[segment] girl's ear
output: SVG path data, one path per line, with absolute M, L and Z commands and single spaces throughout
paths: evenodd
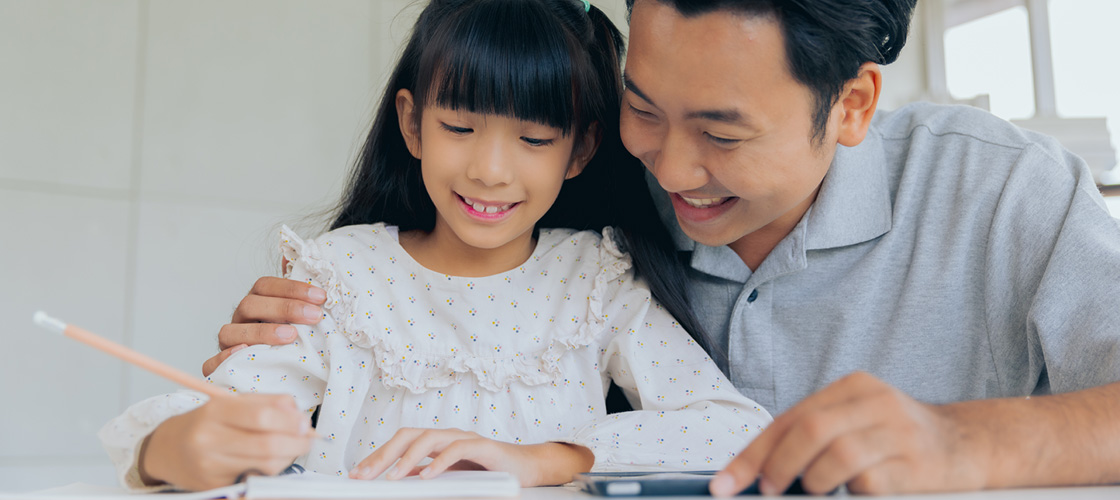
M 573 152 L 572 159 L 565 176 L 565 180 L 573 178 L 580 174 L 594 156 L 601 142 L 602 134 L 598 122 L 594 122 L 589 126 L 587 131 L 582 138 L 578 141 L 579 145 Z
M 397 92 L 395 101 L 398 118 L 399 127 L 407 148 L 412 156 L 417 159 L 421 159 L 421 152 L 420 135 L 414 113 L 416 112 L 412 93 L 406 89 L 401 89 Z

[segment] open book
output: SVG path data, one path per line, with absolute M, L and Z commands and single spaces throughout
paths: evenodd
M 382 480 L 356 480 L 308 472 L 277 476 L 249 476 L 246 482 L 216 489 L 198 492 L 133 494 L 121 489 L 78 484 L 15 496 L 14 498 L 32 500 L 74 500 L 78 499 L 119 500 L 122 496 L 141 497 L 158 497 L 162 500 L 206 500 L 222 498 L 273 499 L 313 498 L 320 499 L 478 497 L 517 497 L 521 491 L 518 480 L 509 473 L 497 471 L 447 471 L 431 479 L 421 479 L 415 476 L 394 481 Z

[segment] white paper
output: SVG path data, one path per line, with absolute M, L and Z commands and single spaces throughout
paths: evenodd
M 110 500 L 148 498 L 157 497 L 163 500 L 208 500 L 220 498 L 274 499 L 309 498 L 339 499 L 376 498 L 496 497 L 517 497 L 520 492 L 519 481 L 509 473 L 497 471 L 448 471 L 432 479 L 424 479 L 414 476 L 395 481 L 383 480 L 358 480 L 313 473 L 292 474 L 280 476 L 250 476 L 245 483 L 199 492 L 178 492 L 134 493 L 122 488 L 76 483 L 66 486 L 22 494 L 0 495 L 1 500 Z
M 519 495 L 520 489 L 519 483 L 515 477 L 505 472 L 495 471 L 447 471 L 432 479 L 424 479 L 414 476 L 395 481 L 383 480 L 356 480 L 311 473 L 271 477 L 267 476 L 253 476 L 248 478 L 247 499 L 323 498 L 347 499 L 356 498 L 413 498 L 436 497 L 514 497 Z

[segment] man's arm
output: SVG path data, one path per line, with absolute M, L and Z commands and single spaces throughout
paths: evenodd
M 780 417 L 713 479 L 710 489 L 716 496 L 729 496 L 745 488 L 760 474 L 763 493 L 778 494 L 798 476 L 807 490 L 821 494 L 846 483 L 851 492 L 875 494 L 1037 486 L 1102 484 L 1120 482 L 1120 382 L 1064 394 L 1026 398 L 991 399 L 940 405 L 920 403 L 867 373 L 856 373 L 840 380 L 800 402 Z
M 202 368 L 203 375 L 208 376 L 227 358 L 233 353 L 247 345 L 263 344 L 276 345 L 288 344 L 296 339 L 296 329 L 289 324 L 316 324 L 321 318 L 321 305 L 326 301 L 326 293 L 322 289 L 303 282 L 274 277 L 263 277 L 258 279 L 248 294 L 239 304 L 233 315 L 231 323 L 223 326 L 218 335 L 220 352 L 206 361 Z

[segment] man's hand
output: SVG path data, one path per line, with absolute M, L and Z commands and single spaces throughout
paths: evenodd
M 231 323 L 223 326 L 218 335 L 221 352 L 206 361 L 202 369 L 203 375 L 208 376 L 229 356 L 244 346 L 260 344 L 277 345 L 291 343 L 297 336 L 296 329 L 289 324 L 315 324 L 322 318 L 320 305 L 326 301 L 326 293 L 321 289 L 302 282 L 273 277 L 262 277 L 256 281 L 249 293 L 239 304 L 233 315 Z
M 987 486 L 988 450 L 985 439 L 989 434 L 955 412 L 953 405 L 937 406 L 920 403 L 869 374 L 856 373 L 839 380 L 802 401 L 780 416 L 766 429 L 711 482 L 710 489 L 714 495 L 724 497 L 733 495 L 750 485 L 758 476 L 763 494 L 781 494 L 799 475 L 804 489 L 819 495 L 846 484 L 852 493 L 885 494 L 889 493 L 980 489 Z

